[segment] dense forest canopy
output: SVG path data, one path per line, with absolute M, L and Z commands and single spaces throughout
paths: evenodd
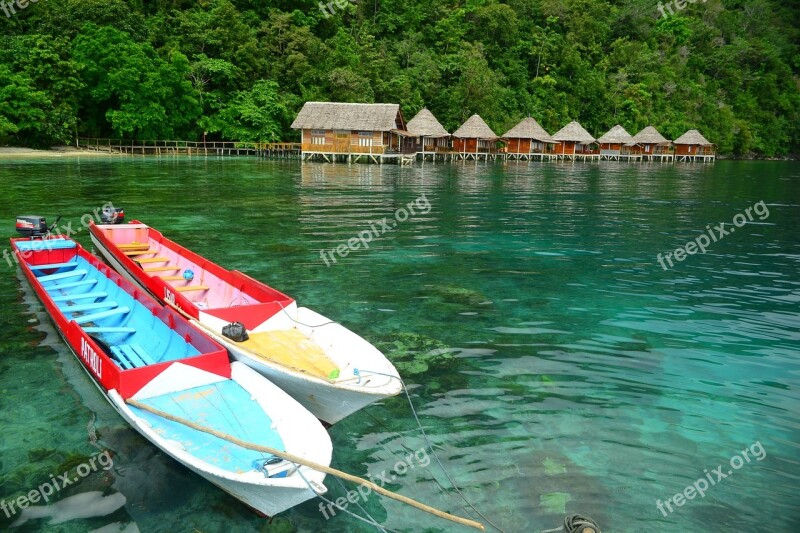
M 450 132 L 476 112 L 500 135 L 529 114 L 552 133 L 575 118 L 597 137 L 619 122 L 633 134 L 650 123 L 671 139 L 695 127 L 727 154 L 778 156 L 797 153 L 800 127 L 800 8 L 795 3 L 772 0 L 682 0 L 662 4 L 656 0 L 340 0 L 326 4 L 311 0 L 158 0 L 51 0 L 28 3 L 24 0 L 11 14 L 0 13 L 0 143 L 33 146 L 68 143 L 77 136 L 147 139 L 199 139 L 206 131 L 209 139 L 275 141 L 299 138 L 288 126 L 305 100 L 400 103 L 407 120 L 427 106 Z

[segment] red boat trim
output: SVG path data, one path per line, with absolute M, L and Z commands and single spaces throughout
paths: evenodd
M 68 249 L 46 249 L 21 252 L 15 243 L 30 240 L 25 238 L 11 238 L 11 244 L 24 275 L 80 362 L 105 391 L 116 389 L 123 399 L 130 398 L 172 364 L 180 363 L 213 373 L 230 379 L 231 371 L 227 351 L 204 333 L 196 329 L 175 311 L 163 306 L 134 287 L 126 280 L 76 243 L 76 247 Z M 65 263 L 76 256 L 81 257 L 148 309 L 171 329 L 179 334 L 199 351 L 200 355 L 126 370 L 119 367 L 78 324 L 64 316 L 29 266 Z

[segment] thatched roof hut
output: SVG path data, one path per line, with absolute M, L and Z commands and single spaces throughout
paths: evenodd
M 464 124 L 453 133 L 453 137 L 464 139 L 495 140 L 499 138 L 478 114 L 475 114 L 468 119 Z
M 353 103 L 319 102 L 307 102 L 303 107 L 292 124 L 290 128 L 308 130 L 330 130 L 373 131 L 388 132 L 392 130 L 405 130 L 405 124 L 398 104 L 375 104 Z
M 709 146 L 714 145 L 706 139 L 697 129 L 693 129 L 686 132 L 673 142 L 674 144 L 679 145 L 688 145 Z
M 569 142 L 583 144 L 588 144 L 595 142 L 595 138 L 590 134 L 576 121 L 572 121 L 567 125 L 552 136 L 555 141 Z
M 413 118 L 408 122 L 407 127 L 408 133 L 415 137 L 425 137 L 434 138 L 449 137 L 450 135 L 431 112 L 425 107 Z
M 648 126 L 635 135 L 631 140 L 631 143 L 638 144 L 654 144 L 652 145 L 666 144 L 670 142 L 652 126 Z
M 511 139 L 528 139 L 546 143 L 552 143 L 556 142 L 539 124 L 536 120 L 531 117 L 527 117 L 518 124 L 504 134 L 502 138 Z
M 609 144 L 620 145 L 628 143 L 632 141 L 632 136 L 620 125 L 616 125 L 601 137 L 597 139 L 597 142 L 601 144 Z

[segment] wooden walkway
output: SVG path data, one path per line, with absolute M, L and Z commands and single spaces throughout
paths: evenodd
M 267 158 L 292 158 L 304 161 L 317 161 L 333 163 L 362 163 L 411 165 L 416 161 L 498 161 L 582 161 L 691 162 L 714 163 L 717 156 L 711 154 L 644 154 L 592 153 L 562 154 L 558 153 L 510 153 L 497 151 L 461 152 L 443 149 L 421 152 L 410 151 L 406 152 L 389 151 L 382 147 L 353 147 L 353 152 L 309 149 L 309 145 L 297 143 L 265 143 L 214 141 L 179 141 L 173 140 L 133 141 L 93 138 L 78 138 L 76 144 L 79 149 L 118 154 L 168 156 L 182 155 L 195 156 L 253 156 Z
M 301 145 L 297 143 L 262 143 L 242 142 L 155 140 L 148 141 L 89 138 L 78 138 L 76 144 L 79 149 L 102 152 L 135 155 L 153 155 L 162 156 L 167 155 L 210 156 L 256 156 L 268 158 L 299 158 L 301 154 Z

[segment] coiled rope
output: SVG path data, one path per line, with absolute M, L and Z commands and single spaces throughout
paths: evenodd
M 590 518 L 576 514 L 574 515 L 568 515 L 564 521 L 563 526 L 547 530 L 542 531 L 539 533 L 602 533 L 596 522 Z

